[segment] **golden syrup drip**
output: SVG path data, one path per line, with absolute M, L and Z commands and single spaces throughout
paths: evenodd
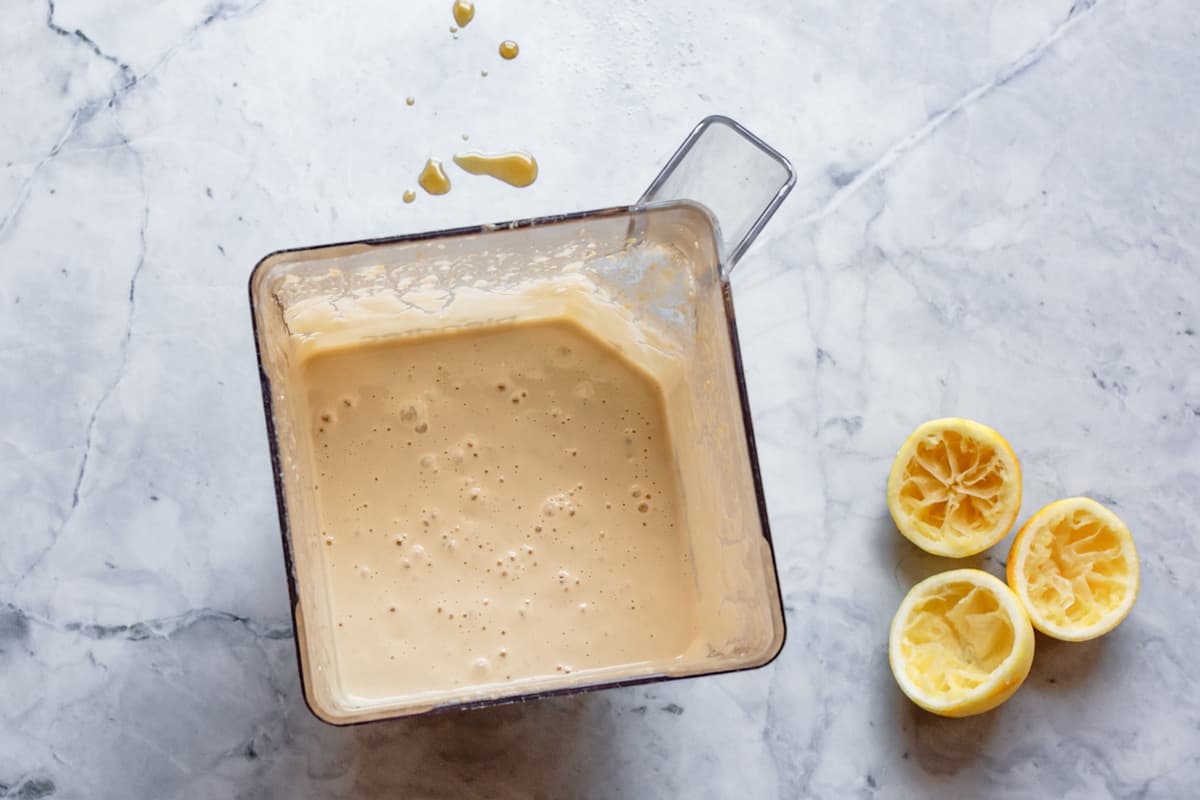
M 519 46 L 515 41 L 509 40 L 504 40 L 499 47 L 499 53 L 502 58 L 506 60 L 511 60 L 516 58 L 519 52 Z
M 413 190 L 406 190 L 402 196 L 403 202 L 407 204 L 415 201 L 416 195 Z
M 410 96 L 411 97 L 407 97 L 405 101 L 407 106 L 413 106 L 415 103 L 415 98 Z
M 432 195 L 444 195 L 450 191 L 451 184 L 440 161 L 436 159 L 429 159 L 418 177 L 418 183 L 423 190 Z
M 474 152 L 456 154 L 453 160 L 463 170 L 474 175 L 488 175 L 516 187 L 525 187 L 531 185 L 538 177 L 538 168 L 536 160 L 527 153 L 517 151 L 497 154 L 485 154 Z
M 475 13 L 475 8 L 474 3 L 470 0 L 455 0 L 452 9 L 453 17 L 459 28 L 464 28 L 473 20 Z

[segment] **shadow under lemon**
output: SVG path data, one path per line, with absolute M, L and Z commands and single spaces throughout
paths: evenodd
M 890 515 L 885 510 L 875 523 L 877 546 L 872 548 L 880 567 L 890 573 L 896 588 L 895 609 L 911 588 L 922 580 L 938 573 L 954 569 L 969 568 L 980 569 L 1003 578 L 1004 566 L 991 552 L 999 549 L 1000 545 L 977 555 L 964 558 L 950 558 L 933 555 L 922 550 L 901 534 Z
M 1120 635 L 1119 628 L 1099 638 L 1083 642 L 1069 642 L 1056 639 L 1035 631 L 1035 654 L 1031 671 L 1020 691 L 1025 691 L 1035 688 L 1046 702 L 1054 702 L 1056 697 L 1065 702 L 1087 686 L 1100 679 L 1106 665 L 1105 655 L 1110 647 L 1109 640 Z

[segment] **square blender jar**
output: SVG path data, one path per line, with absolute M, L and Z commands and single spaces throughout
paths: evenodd
M 306 702 L 317 717 L 336 725 L 611 687 L 755 668 L 770 662 L 784 645 L 785 626 L 741 363 L 728 273 L 795 183 L 791 166 L 781 155 L 727 117 L 709 117 L 694 130 L 636 205 L 477 227 L 282 251 L 267 256 L 253 269 L 249 289 L 300 670 Z M 664 665 L 636 659 L 573 673 L 488 681 L 384 697 L 361 697 L 346 689 L 340 676 L 343 666 L 360 655 L 339 647 L 334 635 L 335 601 L 322 574 L 326 566 L 314 479 L 314 448 L 300 375 L 305 358 L 330 348 L 509 324 L 567 319 L 583 327 L 652 377 L 662 390 L 680 493 L 682 533 L 692 566 L 704 646 Z M 716 219 L 734 234 L 728 247 Z

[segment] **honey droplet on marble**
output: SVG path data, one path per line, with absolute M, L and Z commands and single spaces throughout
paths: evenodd
M 442 195 L 450 192 L 451 184 L 440 161 L 436 159 L 429 159 L 418 177 L 418 183 L 423 190 L 432 195 Z
M 405 101 L 407 106 L 413 106 L 415 103 L 415 98 L 411 96 L 408 96 Z
M 464 28 L 473 20 L 475 12 L 474 2 L 471 0 L 455 0 L 452 9 L 453 18 L 460 28 Z
M 416 195 L 413 190 L 406 190 L 402 196 L 403 202 L 408 203 L 414 202 Z
M 515 41 L 509 40 L 504 40 L 499 47 L 499 53 L 502 58 L 506 60 L 511 60 L 516 58 L 519 53 L 519 46 Z
M 527 153 L 517 151 L 508 153 L 486 154 L 475 152 L 460 153 L 454 156 L 454 162 L 465 171 L 474 175 L 488 175 L 516 187 L 525 187 L 534 183 L 538 175 L 538 166 L 534 157 Z

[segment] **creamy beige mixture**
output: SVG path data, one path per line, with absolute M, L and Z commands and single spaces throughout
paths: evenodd
M 586 230 L 551 226 L 497 230 L 485 235 L 276 254 L 257 266 L 251 287 L 261 363 L 268 382 L 275 464 L 284 502 L 286 543 L 306 700 L 321 718 L 340 724 L 425 711 L 436 707 L 659 676 L 678 677 L 762 665 L 777 653 L 784 637 L 783 615 L 750 456 L 727 310 L 707 215 L 683 206 L 644 215 L 646 244 L 631 243 L 626 217 L 592 220 Z
M 344 346 L 310 355 L 299 368 L 315 452 L 317 510 L 341 687 L 347 695 L 367 700 L 558 676 L 620 665 L 645 664 L 660 670 L 702 647 L 695 582 L 661 390 L 653 379 L 573 323 L 552 320 Z

